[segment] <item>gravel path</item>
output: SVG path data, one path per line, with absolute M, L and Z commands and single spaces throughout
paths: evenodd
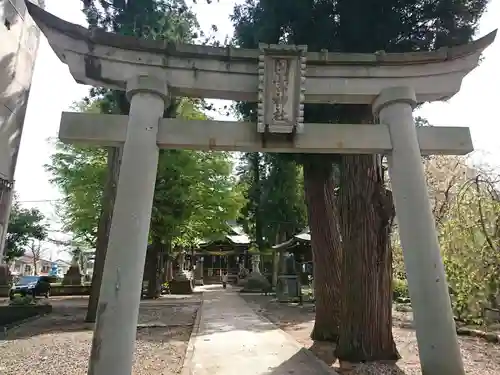
M 283 329 L 304 346 L 308 348 L 330 365 L 334 365 L 333 347 L 327 344 L 315 343 L 309 338 L 314 322 L 314 312 L 311 305 L 300 306 L 272 302 L 272 298 L 259 295 L 242 295 L 243 299 L 256 311 L 265 316 Z M 394 311 L 394 320 L 393 335 L 402 359 L 397 364 L 403 372 L 389 372 L 385 370 L 360 372 L 355 374 L 368 374 L 372 375 L 379 374 L 388 375 L 392 374 L 421 375 L 415 331 L 411 326 L 411 314 L 407 313 Z M 479 338 L 460 336 L 459 340 L 467 375 L 500 375 L 500 345 L 489 343 Z
M 91 342 L 93 325 L 83 322 L 86 309 L 86 300 L 77 301 L 54 301 L 54 310 L 52 314 L 28 323 L 9 331 L 5 340 L 0 341 L 0 375 L 62 375 L 86 375 Z M 180 372 L 192 327 L 199 305 L 199 297 L 193 296 L 183 299 L 163 298 L 156 301 L 148 301 L 141 304 L 133 375 L 172 375 Z

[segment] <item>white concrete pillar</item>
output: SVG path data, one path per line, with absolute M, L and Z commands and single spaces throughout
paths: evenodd
M 440 249 L 426 183 L 413 115 L 413 109 L 416 104 L 415 93 L 411 88 L 397 87 L 383 90 L 373 104 L 373 111 L 382 124 L 388 124 L 392 143 L 392 153 L 388 158 L 390 176 L 408 283 L 415 323 L 422 371 L 422 375 L 465 375 L 464 369 L 457 338 L 443 263 L 440 254 Z
M 88 372 L 89 375 L 131 375 L 144 267 L 150 224 L 152 204 L 157 170 L 159 152 L 156 144 L 159 121 L 163 114 L 168 95 L 166 82 L 147 76 L 140 76 L 130 80 L 127 84 L 127 96 L 131 103 L 126 139 L 124 145 L 108 247 L 104 270 Z

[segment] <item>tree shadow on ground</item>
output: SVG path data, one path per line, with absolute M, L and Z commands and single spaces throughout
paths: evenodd
M 310 322 L 315 319 L 315 307 L 313 303 L 305 303 L 302 305 L 295 303 L 279 302 L 275 297 L 262 295 L 250 294 L 240 294 L 241 298 L 255 311 L 281 327 L 286 327 L 290 329 L 301 324 Z
M 328 365 L 333 366 L 337 360 L 334 353 L 335 349 L 335 344 L 329 342 L 311 341 L 310 334 L 314 325 L 315 313 L 313 307 L 309 305 L 300 306 L 299 304 L 285 303 L 279 303 L 273 297 L 260 295 L 240 295 L 252 308 L 256 313 L 265 317 L 281 328 Z M 395 340 L 398 346 L 403 345 L 400 341 L 402 332 L 409 332 L 403 334 L 403 338 L 410 334 L 414 329 L 412 314 L 405 311 L 401 311 L 393 310 L 393 321 L 394 329 L 397 329 L 400 335 L 395 335 Z
M 269 371 L 261 375 L 333 375 L 338 374 L 334 369 L 322 363 L 319 359 L 313 358 L 314 357 L 306 348 L 301 349 L 294 355 L 276 367 L 269 369 Z
M 165 342 L 171 338 L 188 340 L 198 311 L 201 305 L 201 299 L 196 295 L 189 296 L 176 296 L 172 298 L 162 298 L 155 300 L 149 300 L 141 301 L 137 331 L 137 340 L 143 340 L 157 342 Z M 87 299 L 83 298 L 67 299 L 55 298 L 52 313 L 32 321 L 27 322 L 9 330 L 1 337 L 0 341 L 9 341 L 23 339 L 50 334 L 67 333 L 87 332 L 91 338 L 95 323 L 84 322 L 87 309 Z
M 314 341 L 312 345 L 307 349 L 312 353 L 318 358 L 325 362 L 329 366 L 333 366 L 337 360 L 337 358 L 335 355 L 335 349 L 336 347 L 334 343 L 328 342 Z
M 327 364 L 321 363 L 320 359 L 311 360 L 312 354 L 304 348 L 300 350 L 290 358 L 278 366 L 271 369 L 263 375 L 341 375 L 370 375 L 374 374 L 395 375 L 405 375 L 405 373 L 397 364 L 383 363 L 364 363 L 353 366 L 351 370 L 340 370 L 338 367 L 334 368 Z
M 305 303 L 301 305 L 297 303 L 284 303 L 277 301 L 275 297 L 256 294 L 240 294 L 240 297 L 245 300 L 250 307 L 259 314 L 264 316 L 282 328 L 286 328 L 288 331 L 300 328 L 303 323 L 309 323 L 315 320 L 314 303 Z M 395 327 L 409 329 L 415 329 L 412 313 L 405 311 L 400 311 L 393 309 L 393 323 Z
M 283 303 L 270 296 L 258 295 L 240 295 L 256 313 L 268 319 L 276 326 L 287 332 L 290 332 L 308 329 L 308 339 L 310 331 L 309 327 L 315 319 L 314 304 Z M 319 358 L 329 366 L 332 366 L 337 360 L 335 353 L 335 344 L 331 342 L 312 341 L 312 344 L 303 343 L 306 348 L 318 358 Z
M 166 336 L 172 333 L 183 331 L 191 332 L 196 319 L 198 310 L 201 305 L 201 292 L 196 292 L 190 295 L 169 295 L 153 300 L 146 299 L 141 301 L 137 331 L 137 339 L 143 339 L 151 341 L 164 341 Z M 91 336 L 95 324 L 85 322 L 88 301 L 88 297 L 57 297 L 51 297 L 49 301 L 53 307 L 52 313 L 9 330 L 6 334 L 0 337 L 0 341 L 8 341 L 51 334 L 88 331 Z M 279 328 L 270 321 L 259 319 L 251 308 L 246 305 L 246 313 L 238 320 L 234 320 L 228 311 L 220 311 L 216 319 L 210 319 L 210 326 L 204 326 L 203 335 L 236 331 L 245 331 L 262 332 Z M 207 308 L 214 303 L 214 308 L 218 308 L 218 304 L 223 294 L 219 293 L 223 287 L 219 285 L 203 287 L 203 303 Z M 230 288 L 227 293 L 235 293 Z M 233 324 L 228 324 L 229 320 Z
M 224 297 L 226 293 L 237 294 L 237 289 L 229 288 L 225 293 L 221 293 L 222 289 L 220 286 L 204 289 L 203 306 L 204 311 L 209 311 L 216 308 L 216 314 L 210 312 L 210 317 L 209 322 L 202 322 L 200 328 L 200 335 L 205 336 L 213 334 L 219 334 L 236 331 L 243 331 L 262 332 L 271 330 L 275 330 L 279 328 L 270 320 L 260 318 L 258 314 L 247 304 L 239 299 L 235 299 L 234 302 L 239 304 L 238 309 L 238 319 L 234 319 L 231 309 L 225 310 L 221 301 Z

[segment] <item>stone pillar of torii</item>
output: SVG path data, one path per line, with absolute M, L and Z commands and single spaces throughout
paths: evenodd
M 349 54 L 307 51 L 306 46 L 262 45 L 256 50 L 188 45 L 168 45 L 160 41 L 147 41 L 84 28 L 61 20 L 28 2 L 30 13 L 48 39 L 50 45 L 78 82 L 101 87 L 125 90 L 131 105 L 129 116 L 63 113 L 59 136 L 65 142 L 102 146 L 123 146 L 123 153 L 89 368 L 91 375 L 131 375 L 142 280 L 157 167 L 159 148 L 276 152 L 386 154 L 399 226 L 417 335 L 422 372 L 429 375 L 463 375 L 464 371 L 456 334 L 446 279 L 421 160 L 421 154 L 467 154 L 473 150 L 468 128 L 438 127 L 416 129 L 412 111 L 418 103 L 448 99 L 458 92 L 463 78 L 476 67 L 481 53 L 495 39 L 495 32 L 471 44 L 432 52 L 400 54 Z M 161 118 L 171 96 L 199 97 L 258 102 L 258 123 L 207 121 L 189 121 Z M 346 124 L 303 124 L 303 106 L 307 103 L 370 104 L 379 123 L 374 125 Z

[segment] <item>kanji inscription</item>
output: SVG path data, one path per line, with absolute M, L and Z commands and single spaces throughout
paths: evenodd
M 303 101 L 305 86 L 305 46 L 261 45 L 262 53 L 259 60 L 259 74 L 258 131 L 274 133 L 293 133 L 300 132 L 303 121 Z

